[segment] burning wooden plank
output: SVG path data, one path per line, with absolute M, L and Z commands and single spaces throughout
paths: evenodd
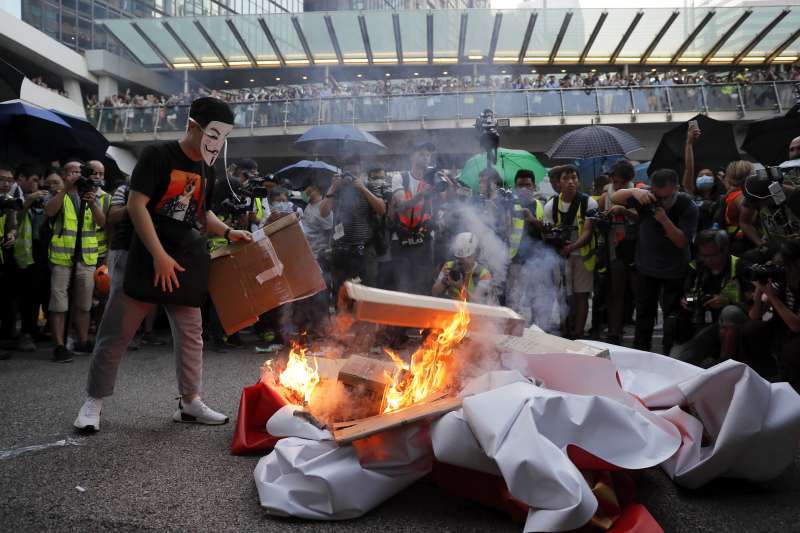
M 445 397 L 433 401 L 415 404 L 409 407 L 389 413 L 357 420 L 335 423 L 333 433 L 335 441 L 339 444 L 346 444 L 361 439 L 392 429 L 408 425 L 425 419 L 438 417 L 461 407 L 462 399 L 451 397 Z
M 346 296 L 351 300 L 355 318 L 364 321 L 397 326 L 420 328 L 441 328 L 452 321 L 459 309 L 460 301 L 372 288 L 351 282 L 345 282 Z M 518 336 L 522 335 L 525 325 L 524 319 L 510 308 L 470 303 L 465 304 L 470 317 L 470 329 L 473 330 Z

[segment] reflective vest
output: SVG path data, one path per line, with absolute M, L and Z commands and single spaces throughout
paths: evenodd
M 464 273 L 465 278 L 465 286 L 468 294 L 472 295 L 477 286 L 478 282 L 483 281 L 490 281 L 492 278 L 490 271 L 486 268 L 476 263 L 474 269 L 469 273 Z M 448 298 L 455 299 L 460 299 L 461 297 L 460 290 L 455 287 L 448 287 L 445 293 Z M 448 270 L 453 268 L 456 262 L 451 260 L 445 263 L 445 266 Z
M 727 193 L 724 199 L 725 207 L 724 216 L 725 230 L 731 238 L 742 238 L 744 235 L 739 226 L 739 219 L 733 220 L 733 209 L 736 200 L 743 195 L 743 191 L 740 189 L 736 189 Z
M 509 240 L 510 248 L 510 258 L 514 258 L 518 253 L 525 227 L 525 220 L 523 214 L 523 208 L 519 202 L 515 202 L 512 217 L 512 226 Z M 535 206 L 533 215 L 539 220 L 543 220 L 543 209 L 541 203 L 534 199 Z
M 49 261 L 55 265 L 72 266 L 72 259 L 76 245 L 78 226 L 78 217 L 72 201 L 65 195 L 63 201 L 60 231 L 54 231 L 49 248 Z M 82 262 L 89 266 L 96 266 L 98 257 L 98 248 L 94 222 L 91 210 L 87 207 L 85 211 L 81 239 L 81 250 Z
M 432 201 L 428 198 L 419 201 L 407 209 L 396 213 L 396 231 L 401 244 L 404 245 L 412 245 L 421 244 L 426 236 L 431 233 L 432 216 L 433 212 Z M 410 184 L 411 178 L 410 173 L 404 172 L 402 175 L 404 191 L 404 201 L 408 201 L 412 199 L 414 195 L 411 189 Z M 424 191 L 430 186 L 426 183 L 420 180 L 418 192 Z
M 212 253 L 220 249 L 228 244 L 227 239 L 223 236 L 214 236 L 208 238 L 208 243 L 209 251 Z M 218 216 L 219 220 L 228 225 L 227 217 Z
M 34 261 L 32 248 L 33 244 L 31 214 L 26 210 L 23 215 L 18 228 L 18 233 L 14 248 L 14 257 L 20 269 L 24 269 L 33 264 Z
M 262 198 L 257 198 L 254 199 L 254 200 L 256 211 L 255 211 L 257 219 L 260 221 L 263 219 L 264 213 L 263 202 Z
M 107 238 L 104 227 L 97 226 L 95 230 L 98 246 L 98 255 L 102 257 L 106 256 L 108 251 Z M 107 216 L 110 206 L 112 196 L 101 188 L 96 195 L 96 199 L 103 213 Z
M 742 300 L 742 295 L 736 274 L 736 269 L 738 261 L 738 257 L 734 256 L 730 256 L 729 269 L 727 276 L 720 290 L 719 294 L 729 300 L 730 304 L 739 304 Z M 690 267 L 695 270 L 697 269 L 695 261 L 690 262 Z
M 575 215 L 574 223 L 577 227 L 577 233 L 578 239 L 582 235 L 586 220 L 584 211 L 588 203 L 588 196 L 582 193 L 578 192 L 572 202 L 580 202 Z M 593 234 L 588 244 L 587 244 L 580 249 L 580 254 L 587 270 L 594 271 L 596 260 L 596 238 Z M 562 214 L 559 208 L 559 204 L 563 199 L 561 193 L 554 198 L 553 207 L 553 215 L 556 225 L 560 225 Z

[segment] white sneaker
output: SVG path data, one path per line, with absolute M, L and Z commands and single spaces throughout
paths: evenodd
M 100 416 L 102 409 L 103 400 L 89 397 L 82 406 L 74 423 L 74 427 L 81 430 L 86 430 L 99 431 L 100 427 Z
M 208 407 L 200 398 L 185 404 L 179 399 L 179 406 L 172 417 L 175 422 L 194 423 L 213 425 L 217 425 L 226 424 L 230 419 L 223 414 L 215 411 Z

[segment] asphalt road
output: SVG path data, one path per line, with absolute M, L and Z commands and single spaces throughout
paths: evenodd
M 425 479 L 358 520 L 324 523 L 272 518 L 261 511 L 251 474 L 258 457 L 233 457 L 228 450 L 234 425 L 207 427 L 172 423 L 171 416 L 177 404 L 173 359 L 169 347 L 130 352 L 121 367 L 115 395 L 105 402 L 101 433 L 90 436 L 75 435 L 71 425 L 84 397 L 83 389 L 90 358 L 78 357 L 73 364 L 51 364 L 49 351 L 17 355 L 0 365 L 0 531 L 51 531 L 274 531 L 289 532 L 345 531 L 520 532 L 521 525 L 510 522 L 504 515 L 444 493 Z M 645 470 L 639 482 L 640 499 L 668 532 L 701 532 L 800 531 L 800 454 L 791 468 L 780 478 L 768 483 L 757 484 L 722 479 L 698 491 L 679 489 L 658 469 Z M 209 404 L 235 418 L 241 387 L 257 381 L 263 356 L 246 349 L 226 354 L 205 354 L 205 398 Z M 13 455 L 21 447 L 52 443 L 70 437 L 75 443 Z

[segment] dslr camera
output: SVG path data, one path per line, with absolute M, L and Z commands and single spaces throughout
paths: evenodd
M 15 198 L 4 196 L 0 198 L 0 211 L 11 210 L 15 211 L 19 211 L 23 209 L 23 200 L 20 198 Z
M 460 264 L 456 260 L 453 267 L 449 270 L 448 275 L 449 279 L 454 283 L 459 283 L 463 280 L 464 276 L 464 272 Z
M 642 212 L 647 215 L 654 216 L 655 214 L 656 208 L 661 207 L 663 208 L 663 204 L 660 199 L 655 202 L 642 206 Z
M 423 176 L 423 181 L 432 187 L 435 192 L 438 193 L 444 192 L 449 187 L 449 182 L 442 173 L 442 169 L 436 166 L 427 167 Z
M 785 282 L 786 272 L 786 267 L 783 265 L 769 261 L 765 263 L 758 263 L 745 266 L 742 272 L 744 278 L 750 281 L 756 281 L 761 283 L 765 283 L 770 280 L 781 283 Z
M 93 168 L 87 165 L 81 165 L 80 170 L 81 176 L 76 180 L 75 185 L 79 196 L 82 196 L 87 193 L 93 191 L 96 187 L 100 187 L 103 181 L 94 179 L 91 177 L 96 174 Z
M 692 326 L 701 327 L 706 325 L 705 315 L 706 311 L 705 304 L 713 298 L 713 295 L 704 294 L 702 293 L 694 292 L 687 295 L 685 298 L 691 317 Z
M 569 242 L 569 238 L 573 231 L 577 230 L 577 226 L 571 225 L 545 225 L 542 230 L 542 240 L 548 245 L 553 246 L 556 250 L 560 250 Z

